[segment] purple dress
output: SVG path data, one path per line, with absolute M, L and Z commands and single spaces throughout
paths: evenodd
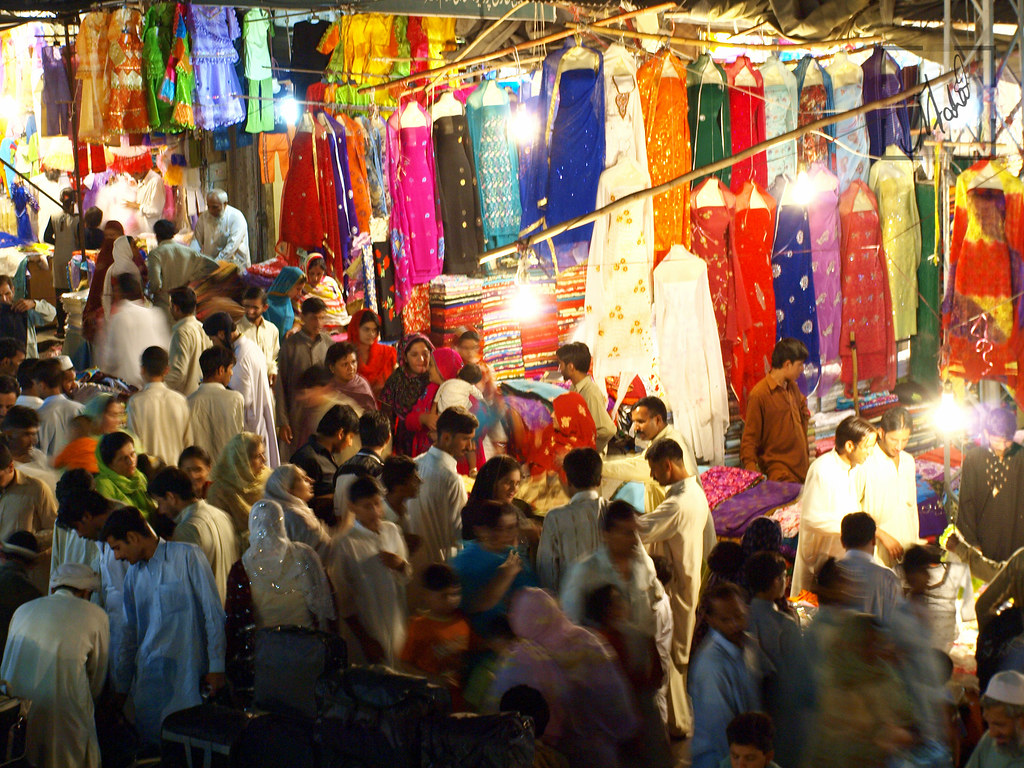
M 910 155 L 912 149 L 910 133 L 909 118 L 907 107 L 904 103 L 870 111 L 866 116 L 871 156 L 878 158 L 885 154 L 886 147 L 895 143 L 904 154 Z M 863 103 L 868 103 L 900 93 L 903 89 L 901 70 L 890 54 L 880 47 L 876 47 L 870 58 L 862 65 L 863 75 Z
M 405 257 L 396 261 L 399 304 L 404 304 L 414 286 L 427 283 L 442 272 L 444 258 L 443 231 L 437 196 L 434 154 L 429 117 L 423 107 L 411 101 L 405 108 L 394 112 L 387 124 L 387 157 L 388 183 L 393 203 L 392 229 L 397 230 L 404 240 Z M 401 117 L 410 110 L 419 110 L 425 125 L 401 128 Z
M 233 42 L 240 37 L 241 32 L 234 9 L 229 7 L 192 5 L 188 14 L 188 27 L 192 43 L 191 59 L 195 69 L 196 81 L 196 98 L 194 107 L 196 126 L 208 130 L 240 123 L 246 118 L 246 111 L 239 96 L 243 92 L 234 68 L 239 56 Z
M 813 185 L 814 193 L 808 205 L 808 216 L 814 284 L 816 299 L 821 375 L 819 390 L 822 396 L 826 395 L 835 378 L 835 372 L 825 368 L 829 363 L 838 363 L 842 324 L 841 319 L 842 307 L 838 204 L 839 196 L 839 182 L 837 177 L 819 164 L 814 164 L 809 173 L 809 178 Z
M 70 108 L 71 96 L 67 74 L 61 54 L 61 48 L 57 46 L 47 46 L 41 49 L 41 56 L 43 71 L 43 85 L 42 100 L 45 106 L 44 117 L 42 136 L 58 136 L 67 134 L 70 126 Z

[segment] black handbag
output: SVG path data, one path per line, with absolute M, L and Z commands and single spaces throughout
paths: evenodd
M 316 685 L 320 679 L 345 667 L 347 660 L 347 646 L 338 635 L 295 626 L 284 626 L 258 630 L 256 634 L 254 665 L 254 706 L 268 712 L 311 719 L 317 717 Z
M 532 720 L 513 712 L 490 715 L 458 714 L 427 719 L 421 723 L 421 768 L 531 768 L 534 760 L 535 744 Z

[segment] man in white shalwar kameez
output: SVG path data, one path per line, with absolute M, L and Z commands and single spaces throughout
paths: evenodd
M 240 334 L 229 314 L 225 312 L 218 312 L 208 317 L 203 324 L 204 331 L 214 342 L 233 351 L 235 359 L 230 385 L 231 389 L 242 394 L 244 399 L 244 424 L 245 430 L 262 436 L 266 447 L 268 466 L 272 468 L 279 466 L 280 460 L 274 413 L 274 401 L 269 381 L 266 359 L 263 353 L 255 343 Z
M 350 653 L 354 653 L 353 663 L 382 663 L 395 665 L 405 643 L 407 614 L 405 590 L 411 573 L 408 551 L 401 530 L 393 523 L 384 520 L 383 491 L 375 479 L 361 475 L 348 486 L 348 510 L 356 516 L 353 525 L 333 542 L 326 563 L 327 571 L 336 593 L 337 613 L 348 631 Z
M 653 512 L 640 516 L 640 538 L 652 556 L 664 556 L 670 564 L 672 579 L 664 586 L 670 601 L 673 617 L 672 665 L 666 672 L 668 679 L 669 731 L 674 734 L 693 735 L 693 716 L 688 698 L 686 681 L 700 590 L 702 565 L 713 544 L 706 539 L 711 513 L 705 494 L 696 477 L 687 471 L 682 448 L 675 441 L 663 440 L 646 451 L 651 477 L 667 490 L 665 498 Z
M 101 608 L 89 602 L 89 595 L 100 588 L 99 576 L 88 567 L 80 564 L 66 564 L 56 570 L 50 580 L 51 594 L 22 605 L 13 615 L 0 669 L 0 677 L 8 682 L 11 695 L 31 700 L 31 707 L 27 718 L 26 753 L 28 761 L 37 768 L 100 768 L 101 760 L 94 718 L 94 701 L 102 691 L 108 668 L 109 629 L 107 616 Z
M 917 482 L 914 458 L 904 450 L 910 438 L 912 425 L 910 415 L 904 407 L 896 407 L 886 412 L 880 421 L 877 442 L 865 462 L 855 470 L 855 482 L 863 510 L 875 520 L 877 544 L 876 557 L 885 565 L 891 568 L 900 561 L 905 550 L 919 541 L 920 535 L 917 499 Z
M 234 436 L 244 430 L 245 403 L 242 394 L 226 388 L 233 374 L 234 356 L 231 350 L 218 345 L 203 352 L 200 359 L 204 377 L 201 386 L 187 398 L 190 415 L 190 432 L 193 444 L 202 448 L 215 460 Z
M 218 592 L 223 605 L 226 598 L 228 574 L 241 555 L 238 537 L 230 516 L 224 511 L 196 497 L 190 478 L 180 468 L 169 466 L 161 470 L 149 484 L 149 493 L 157 503 L 157 512 L 174 522 L 173 541 L 195 544 L 203 553 L 211 567 Z
M 201 691 L 204 686 L 214 693 L 225 684 L 225 615 L 209 564 L 198 547 L 192 544 L 160 541 L 137 509 L 125 507 L 111 513 L 101 534 L 118 558 L 130 562 L 124 585 L 125 632 L 112 669 L 115 690 L 122 695 L 131 691 L 136 713 L 136 724 L 143 744 L 160 744 L 162 722 L 167 715 L 202 703 Z
M 801 514 L 797 549 L 790 595 L 796 598 L 801 591 L 811 589 L 815 573 L 829 557 L 842 558 L 845 552 L 840 539 L 842 518 L 848 514 L 861 511 L 861 503 L 856 484 L 855 468 L 864 462 L 875 445 L 876 433 L 872 425 L 861 417 L 851 416 L 843 420 L 836 429 L 835 448 L 811 462 L 800 499 Z
M 142 289 L 138 277 L 129 273 L 123 273 L 113 278 L 114 302 L 111 315 L 97 347 L 97 362 L 101 370 L 141 389 L 144 385 L 139 364 L 143 351 L 152 346 L 168 348 L 170 344 L 170 334 L 166 318 L 162 311 L 147 305 L 143 298 Z
M 33 373 L 37 394 L 45 400 L 37 411 L 39 422 L 38 438 L 40 450 L 51 458 L 55 456 L 69 443 L 71 421 L 82 412 L 84 406 L 68 398 L 64 391 L 64 382 L 65 376 L 62 362 L 58 359 L 49 359 L 40 361 Z
M 181 287 L 170 291 L 170 313 L 174 324 L 171 330 L 171 341 L 169 349 L 170 369 L 165 379 L 167 386 L 187 397 L 197 390 L 202 378 L 199 362 L 202 352 L 211 347 L 212 342 L 203 330 L 202 325 L 195 316 L 197 297 L 190 287 Z
M 232 261 L 242 269 L 248 269 L 250 264 L 248 224 L 240 210 L 228 205 L 228 195 L 222 190 L 213 190 L 207 196 L 207 210 L 199 215 L 194 231 L 196 244 L 202 254 L 217 261 Z
M 605 461 L 602 472 L 604 496 L 609 497 L 622 483 L 631 482 L 643 483 L 645 487 L 645 511 L 652 512 L 665 498 L 665 490 L 651 478 L 646 455 L 658 442 L 668 439 L 675 441 L 683 450 L 685 468 L 688 474 L 696 478 L 698 474 L 695 455 L 685 439 L 675 428 L 667 424 L 667 410 L 665 405 L 658 397 L 650 396 L 642 399 L 635 404 L 631 412 L 631 417 L 638 437 L 650 442 L 644 454 Z
M 150 347 L 143 352 L 140 363 L 141 373 L 146 382 L 144 388 L 130 397 L 127 404 L 127 423 L 129 431 L 137 435 L 145 449 L 146 454 L 160 458 L 166 465 L 175 466 L 183 449 L 193 444 L 188 403 L 184 396 L 168 388 L 163 381 L 169 367 L 168 351 L 160 347 Z

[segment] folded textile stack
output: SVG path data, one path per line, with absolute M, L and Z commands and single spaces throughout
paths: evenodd
M 442 275 L 431 280 L 429 288 L 430 322 L 430 337 L 435 346 L 449 346 L 454 343 L 457 329 L 470 326 L 479 329 L 483 319 L 482 301 L 484 280 L 458 275 Z
M 519 289 L 511 277 L 496 276 L 484 280 L 482 307 L 483 312 L 482 333 L 484 340 L 483 358 L 491 367 L 494 372 L 496 379 L 523 378 L 525 374 L 522 352 L 522 343 L 516 303 L 519 297 Z
M 860 397 L 860 406 L 861 416 L 868 419 L 879 417 L 885 412 L 899 403 L 897 395 L 887 392 L 867 393 Z M 853 400 L 844 395 L 839 397 L 836 404 L 838 409 L 852 409 L 854 405 Z
M 701 482 L 709 507 L 713 510 L 720 504 L 762 481 L 764 477 L 761 473 L 747 470 L 736 467 L 712 466 L 700 475 Z
M 558 315 L 555 294 L 555 282 L 531 280 L 529 284 L 530 297 L 535 303 L 529 312 L 519 314 L 524 367 L 527 378 L 536 379 L 542 378 L 546 372 L 557 370 L 557 360 L 555 354 L 559 345 L 558 328 Z
M 582 264 L 562 271 L 558 276 L 556 282 L 556 297 L 558 316 L 558 341 L 560 345 L 569 342 L 578 324 L 584 319 L 585 311 L 586 264 Z

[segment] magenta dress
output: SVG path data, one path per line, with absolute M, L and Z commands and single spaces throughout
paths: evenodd
M 828 364 L 838 362 L 842 324 L 841 264 L 839 237 L 840 233 L 838 208 L 839 196 L 839 182 L 837 177 L 817 162 L 811 169 L 808 175 L 813 185 L 814 193 L 808 205 L 808 214 L 812 262 L 817 309 L 821 377 L 818 390 L 821 396 L 825 396 L 836 378 L 835 371 L 825 368 Z
M 444 257 L 443 231 L 436 186 L 433 143 L 431 137 L 430 119 L 423 107 L 415 102 L 410 102 L 407 106 L 394 112 L 387 124 L 387 160 L 388 182 L 393 204 L 392 219 L 392 230 L 396 231 L 404 245 L 404 255 L 396 257 L 397 292 L 400 305 L 404 305 L 413 287 L 427 283 L 442 272 Z M 410 110 L 420 111 L 425 125 L 401 128 L 401 116 Z
M 234 9 L 230 7 L 193 5 L 188 12 L 188 27 L 192 43 L 191 59 L 195 69 L 196 83 L 195 118 L 197 127 L 210 130 L 239 123 L 246 119 L 246 111 L 238 95 L 243 92 L 234 67 L 239 58 L 233 42 L 242 35 Z

